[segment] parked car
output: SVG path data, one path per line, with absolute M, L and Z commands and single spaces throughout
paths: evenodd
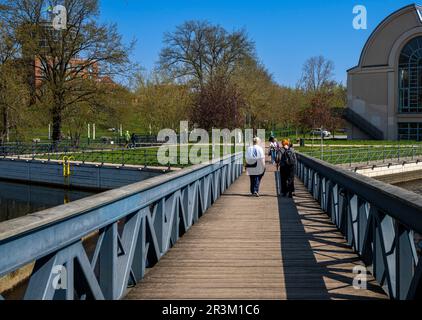
M 323 129 L 324 130 L 319 129 L 315 129 L 311 131 L 311 135 L 320 136 L 324 138 L 327 138 L 331 136 L 331 132 L 327 130 Z

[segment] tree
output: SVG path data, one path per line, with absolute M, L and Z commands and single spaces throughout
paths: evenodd
M 160 69 L 166 71 L 172 79 L 176 79 L 186 82 L 194 82 L 195 85 L 200 88 L 216 75 L 218 78 L 231 76 L 236 66 L 237 62 L 249 56 L 254 56 L 254 46 L 253 42 L 249 40 L 244 30 L 235 31 L 230 33 L 220 26 L 211 24 L 204 21 L 188 21 L 177 27 L 173 33 L 166 33 L 164 37 L 164 42 L 165 46 L 161 52 L 159 63 Z
M 1 117 L 0 124 L 0 143 L 9 142 L 12 129 L 16 134 L 21 130 L 23 126 L 29 127 L 32 124 L 30 114 L 26 109 L 29 99 L 29 93 L 28 88 L 25 83 L 25 79 L 20 66 L 15 62 L 9 61 L 0 65 L 0 113 Z
M 332 82 L 332 80 L 334 69 L 334 63 L 322 56 L 318 56 L 309 58 L 303 65 L 302 76 L 298 84 L 299 88 L 308 92 L 316 92 L 321 90 Z
M 201 128 L 209 131 L 214 128 L 227 129 L 233 129 L 238 128 L 244 123 L 240 111 L 244 106 L 244 101 L 237 87 L 233 82 L 222 77 L 214 77 L 212 81 L 208 82 L 198 94 L 197 94 L 191 116 L 192 121 Z
M 18 61 L 18 48 L 14 39 L 13 29 L 4 17 L 6 11 L 6 7 L 0 5 L 0 91 L 0 114 L 1 118 L 0 127 L 0 143 L 10 140 L 10 132 L 13 128 L 17 129 L 18 125 L 24 117 L 23 109 L 26 104 L 27 93 L 21 65 Z
M 299 125 L 304 129 L 318 128 L 322 127 L 331 129 L 333 132 L 343 125 L 340 109 L 345 107 L 347 98 L 346 90 L 342 84 L 339 84 L 333 80 L 334 66 L 333 62 L 321 56 L 309 58 L 304 64 L 302 76 L 298 84 L 297 91 L 302 93 L 304 101 L 300 110 L 298 120 Z
M 45 98 L 50 103 L 49 112 L 53 125 L 53 141 L 59 141 L 61 137 L 63 118 L 73 106 L 83 104 L 93 105 L 101 89 L 98 84 L 103 79 L 122 74 L 129 68 L 129 60 L 128 55 L 132 46 L 124 45 L 115 25 L 101 24 L 95 20 L 99 15 L 98 0 L 66 0 L 65 4 L 67 11 L 67 27 L 63 30 L 56 30 L 51 24 L 52 17 L 45 13 L 45 1 L 39 0 L 30 1 L 24 0 L 5 0 L 9 10 L 9 17 L 15 29 L 23 60 L 30 65 L 30 73 L 35 69 L 37 74 L 32 78 L 33 93 L 38 100 Z
M 150 79 L 140 79 L 139 85 L 135 93 L 136 101 L 133 113 L 133 120 L 148 133 L 150 128 L 152 132 L 157 133 L 162 129 L 166 128 L 176 130 L 180 129 L 180 121 L 184 121 L 188 119 L 190 109 L 192 108 L 192 94 L 188 86 L 166 81 L 154 74 Z
M 309 107 L 302 109 L 300 122 L 302 127 L 307 129 L 318 128 L 327 128 L 333 131 L 333 134 L 343 123 L 341 116 L 342 112 L 338 110 L 344 108 L 344 105 L 342 106 L 335 105 L 339 100 L 339 90 L 337 85 L 329 90 L 323 90 L 310 94 L 308 98 L 310 98 Z
M 315 128 L 321 128 L 321 127 L 325 128 L 327 124 L 330 120 L 330 109 L 328 105 L 327 106 L 327 101 L 329 101 L 330 97 L 326 92 L 317 92 L 313 94 L 310 100 L 310 106 L 302 111 L 302 118 L 301 120 L 302 126 L 308 129 Z
M 243 123 L 241 112 L 244 107 L 244 101 L 238 87 L 233 80 L 235 72 L 243 61 L 254 58 L 254 45 L 243 30 L 234 31 L 230 33 L 218 25 L 212 25 L 208 22 L 202 21 L 189 21 L 177 27 L 173 33 L 166 33 L 164 37 L 165 46 L 160 54 L 159 69 L 171 80 L 188 85 L 194 97 L 193 104 L 190 114 L 190 119 L 204 129 L 209 129 L 216 127 L 233 128 Z
M 258 63 L 254 58 L 247 58 L 237 63 L 237 66 L 234 73 L 233 80 L 236 84 L 244 101 L 244 106 L 241 110 L 245 124 L 251 127 L 258 127 L 269 122 L 265 123 L 266 121 L 274 119 L 274 109 L 277 107 L 279 100 L 274 96 L 277 85 L 273 81 L 272 77 L 262 64 Z

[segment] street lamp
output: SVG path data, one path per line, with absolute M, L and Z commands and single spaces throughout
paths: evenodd
M 320 130 L 321 146 L 321 159 L 324 160 L 324 146 L 323 142 L 324 138 L 323 127 L 321 127 Z

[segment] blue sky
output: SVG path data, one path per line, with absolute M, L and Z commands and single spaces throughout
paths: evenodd
M 127 42 L 136 37 L 137 45 L 132 58 L 148 70 L 152 69 L 157 60 L 162 44 L 163 32 L 172 31 L 178 25 L 187 20 L 207 20 L 212 23 L 219 24 L 228 30 L 244 28 L 255 42 L 258 56 L 272 74 L 277 82 L 283 85 L 294 86 L 300 77 L 302 65 L 307 58 L 317 55 L 323 55 L 335 63 L 335 79 L 346 83 L 346 70 L 356 65 L 362 48 L 372 31 L 387 15 L 413 2 L 397 0 L 268 0 L 105 0 L 100 0 L 101 8 L 101 19 L 106 22 L 115 22 Z M 352 28 L 353 15 L 352 10 L 355 5 L 365 5 L 368 12 L 368 30 L 358 30 Z

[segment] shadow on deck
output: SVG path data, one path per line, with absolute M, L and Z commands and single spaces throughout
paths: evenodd
M 369 273 L 368 277 L 367 290 L 353 288 L 353 281 L 356 275 L 353 271 L 356 266 L 364 266 L 358 256 L 353 252 L 337 229 L 326 214 L 321 211 L 317 203 L 307 191 L 301 182 L 296 181 L 297 190 L 294 199 L 278 197 L 278 203 L 280 219 L 281 239 L 281 249 L 286 295 L 287 299 L 343 299 L 347 300 L 354 299 L 386 299 L 384 292 Z

